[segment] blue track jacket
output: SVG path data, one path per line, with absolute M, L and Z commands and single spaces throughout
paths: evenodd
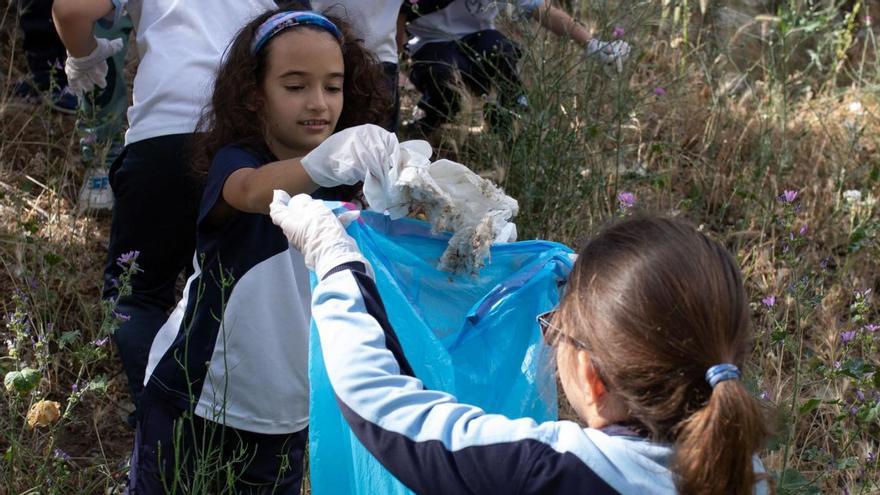
M 651 442 L 620 428 L 590 429 L 566 420 L 539 424 L 528 418 L 512 419 L 457 402 L 449 393 L 427 390 L 413 375 L 387 317 L 375 285 L 361 263 L 347 263 L 329 272 L 313 291 L 312 313 L 321 341 L 326 369 L 342 414 L 360 441 L 394 476 L 418 494 L 650 494 L 676 494 L 672 475 L 667 466 L 672 453 L 670 446 Z M 757 484 L 755 494 L 767 493 L 766 481 Z M 755 458 L 756 471 L 764 472 L 759 460 Z

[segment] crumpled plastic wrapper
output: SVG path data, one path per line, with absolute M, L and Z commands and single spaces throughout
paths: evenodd
M 54 401 L 41 400 L 33 404 L 29 410 L 26 418 L 28 426 L 32 429 L 38 426 L 41 427 L 49 426 L 59 420 L 61 416 L 60 405 L 58 402 Z
M 453 234 L 439 264 L 438 269 L 459 273 L 476 273 L 483 267 L 489 255 L 490 246 L 494 243 L 516 241 L 516 225 L 510 221 L 518 213 L 518 203 L 490 181 L 481 177 L 462 164 L 444 159 L 431 162 L 432 149 L 429 143 L 416 140 L 401 143 L 396 163 L 387 174 L 373 174 L 365 179 L 363 191 L 370 209 L 388 214 L 394 219 L 419 214 L 424 215 L 434 231 L 447 231 Z

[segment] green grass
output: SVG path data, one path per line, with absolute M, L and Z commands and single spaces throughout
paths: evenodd
M 778 11 L 733 16 L 727 2 L 671 1 L 606 2 L 580 1 L 579 17 L 590 20 L 600 37 L 610 38 L 613 26 L 622 26 L 635 51 L 622 75 L 583 61 L 577 49 L 522 22 L 511 21 L 504 27 L 528 49 L 520 66 L 532 109 L 516 120 L 512 135 L 501 137 L 482 131 L 478 98 L 466 103 L 458 125 L 444 130 L 439 142 L 449 155 L 496 180 L 520 202 L 519 238 L 547 238 L 575 245 L 612 218 L 629 213 L 618 202 L 620 192 L 633 193 L 637 209 L 686 217 L 728 246 L 742 264 L 753 303 L 755 349 L 747 371 L 749 385 L 767 405 L 777 431 L 762 455 L 783 493 L 880 493 L 880 337 L 877 293 L 880 289 L 880 206 L 880 70 L 874 34 L 864 17 L 880 15 L 878 2 L 855 1 L 856 14 L 829 1 L 779 1 Z M 0 311 L 7 315 L 0 327 L 1 373 L 31 367 L 42 379 L 27 394 L 6 393 L 0 407 L 0 493 L 95 493 L 118 489 L 133 436 L 121 420 L 127 414 L 125 380 L 109 345 L 96 346 L 112 322 L 98 302 L 108 219 L 77 215 L 73 204 L 82 175 L 71 118 L 55 116 L 43 108 L 15 105 L 4 95 L 0 99 Z M 5 95 L 23 65 L 14 34 L 14 18 L 7 9 L 0 18 L 3 70 L 0 86 Z M 49 428 L 28 428 L 25 415 L 32 404 L 43 399 L 59 402 L 67 414 Z M 778 199 L 785 189 L 799 193 L 792 203 Z

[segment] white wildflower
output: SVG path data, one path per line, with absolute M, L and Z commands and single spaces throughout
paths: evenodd
M 848 104 L 848 108 L 849 112 L 855 115 L 861 115 L 864 113 L 863 109 L 863 105 L 858 101 L 854 101 Z
M 858 190 L 848 190 L 843 192 L 843 199 L 849 204 L 859 203 L 862 199 L 862 193 Z

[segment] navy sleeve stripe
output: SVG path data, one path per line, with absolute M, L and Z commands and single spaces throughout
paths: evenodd
M 351 271 L 360 290 L 368 314 L 374 317 L 383 330 L 385 339 L 385 347 L 391 351 L 400 369 L 400 373 L 414 378 L 415 374 L 405 356 L 401 344 L 388 319 L 386 310 L 378 292 L 375 282 L 367 273 L 366 267 L 361 263 L 352 263 L 356 266 Z
M 418 494 L 488 494 L 589 493 L 593 495 L 614 495 L 619 494 L 574 454 L 557 452 L 545 443 L 532 439 L 476 446 L 450 452 L 438 439 L 416 442 L 404 435 L 386 430 L 358 415 L 336 396 L 344 417 L 361 442 L 399 481 Z

